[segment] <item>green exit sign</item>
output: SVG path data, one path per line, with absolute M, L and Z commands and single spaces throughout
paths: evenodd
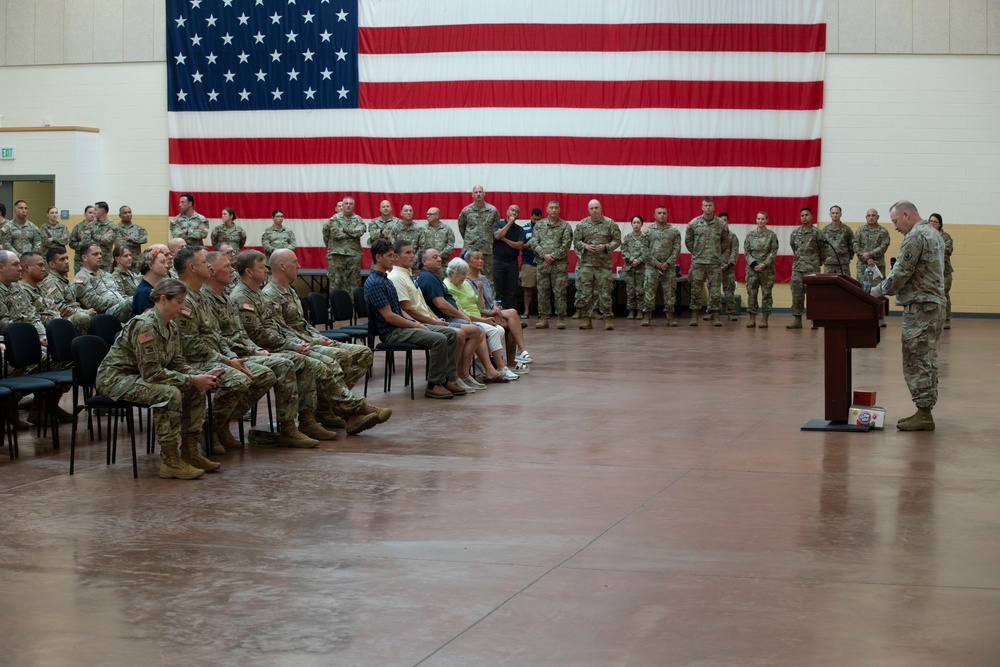
M 15 147 L 0 147 L 0 159 L 5 160 L 15 160 Z

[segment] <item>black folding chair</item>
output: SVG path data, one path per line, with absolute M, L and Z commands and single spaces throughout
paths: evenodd
M 104 313 L 96 315 L 91 318 L 89 329 L 91 334 L 101 337 L 106 343 L 109 349 L 113 345 L 115 340 L 122 330 L 122 324 L 116 316 Z
M 330 307 L 333 324 L 339 321 L 345 321 L 351 323 L 334 329 L 347 333 L 355 340 L 368 340 L 368 326 L 355 324 L 355 306 L 351 300 L 351 296 L 347 291 L 340 289 L 331 289 L 329 295 Z
M 10 459 L 12 460 L 19 457 L 16 428 L 17 412 L 17 406 L 13 399 L 13 391 L 9 388 L 5 386 L 0 386 L 0 444 L 6 434 Z
M 306 297 L 308 308 L 307 313 L 312 324 L 318 328 L 325 327 L 318 330 L 320 334 L 332 340 L 347 343 L 351 343 L 352 337 L 349 332 L 333 329 L 327 299 L 321 293 L 315 292 L 310 292 Z
M 383 352 L 385 356 L 383 386 L 383 391 L 387 393 L 391 390 L 391 379 L 395 369 L 394 352 L 403 352 L 405 356 L 404 371 L 404 387 L 409 385 L 411 392 L 411 401 L 415 398 L 413 375 L 413 350 L 423 350 L 429 360 L 429 350 L 419 345 L 408 343 L 401 343 L 375 342 L 377 333 L 374 317 L 369 317 L 368 322 L 368 346 L 375 352 Z M 369 374 L 366 374 L 365 379 L 364 396 L 367 396 Z
M 16 394 L 34 394 L 39 413 L 43 417 L 37 427 L 38 436 L 42 437 L 42 429 L 45 421 L 44 415 L 48 415 L 52 432 L 53 449 L 58 450 L 59 446 L 57 417 L 55 409 L 59 394 L 56 380 L 64 380 L 65 372 L 56 371 L 46 373 L 24 374 L 17 377 L 7 377 L 0 381 L 0 386 L 6 387 Z M 14 322 L 7 325 L 4 331 L 4 339 L 6 346 L 5 362 L 7 366 L 22 371 L 30 367 L 41 365 L 42 353 L 39 336 L 33 325 L 21 322 Z

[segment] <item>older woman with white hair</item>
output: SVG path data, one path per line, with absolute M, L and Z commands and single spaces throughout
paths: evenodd
M 477 293 L 478 305 L 484 317 L 492 319 L 494 323 L 503 327 L 509 332 L 516 344 L 515 364 L 513 371 L 520 374 L 528 372 L 527 364 L 531 364 L 533 360 L 525 348 L 524 337 L 519 314 L 516 308 L 502 308 L 502 304 L 496 300 L 490 283 L 482 273 L 485 261 L 481 251 L 471 246 L 464 249 L 460 257 L 467 262 L 469 269 L 469 275 L 467 279 Z
M 469 264 L 460 258 L 453 258 L 447 266 L 445 284 L 459 308 L 470 318 L 471 322 L 485 331 L 487 338 L 487 345 L 494 364 L 502 376 L 509 380 L 517 380 L 520 376 L 511 370 L 504 359 L 504 353 L 506 349 L 504 328 L 496 324 L 493 319 L 484 317 L 479 308 L 479 300 L 475 290 L 467 280 L 469 273 Z

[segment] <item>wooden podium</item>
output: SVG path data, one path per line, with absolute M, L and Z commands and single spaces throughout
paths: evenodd
M 817 274 L 804 277 L 807 299 L 807 318 L 824 329 L 825 419 L 812 419 L 803 426 L 801 430 L 838 431 L 868 431 L 871 427 L 848 424 L 847 418 L 851 402 L 851 349 L 856 348 L 875 348 L 880 340 L 880 324 L 884 311 L 884 300 L 865 292 L 859 282 L 847 276 L 836 274 Z

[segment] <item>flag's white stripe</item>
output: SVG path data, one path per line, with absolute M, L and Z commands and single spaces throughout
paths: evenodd
M 302 138 L 318 136 L 343 137 L 367 136 L 384 138 L 478 136 L 556 136 L 624 138 L 637 137 L 777 139 L 786 140 L 815 139 L 821 137 L 822 111 L 717 110 L 709 109 L 577 109 L 570 113 L 564 109 L 488 108 L 471 111 L 464 109 L 248 111 L 224 113 L 196 112 L 172 112 L 167 114 L 170 136 L 180 138 Z
M 473 34 L 478 25 L 531 23 L 541 24 L 697 23 L 758 24 L 817 24 L 825 21 L 823 0 L 699 0 L 695 2 L 676 2 L 672 0 L 635 0 L 631 2 L 600 0 L 508 0 L 502 2 L 480 3 L 463 0 L 440 0 L 415 2 L 411 0 L 360 0 L 359 5 L 359 24 L 364 27 L 408 27 L 426 25 L 468 25 Z
M 470 183 L 488 183 L 491 191 L 534 192 L 662 194 L 667 192 L 675 196 L 699 196 L 709 193 L 720 196 L 801 197 L 815 196 L 819 191 L 819 169 L 770 169 L 737 167 L 711 168 L 676 167 L 503 164 L 400 165 L 395 166 L 343 164 L 339 165 L 233 165 L 222 168 L 212 165 L 170 165 L 170 183 L 174 191 L 213 192 L 323 192 L 335 185 L 340 191 L 373 192 L 464 192 Z
M 372 55 L 359 56 L 360 81 L 369 82 L 458 81 L 471 80 L 582 81 L 643 81 L 648 80 L 782 82 L 822 81 L 825 53 L 809 53 L 681 52 L 677 51 L 598 53 L 574 52 L 480 52 Z

